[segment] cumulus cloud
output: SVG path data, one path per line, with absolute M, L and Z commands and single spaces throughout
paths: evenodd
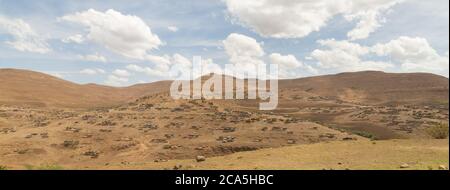
M 117 11 L 110 9 L 105 12 L 96 11 L 93 8 L 86 11 L 64 16 L 60 19 L 67 21 L 80 24 L 86 27 L 88 32 L 87 39 L 105 47 L 114 52 L 123 56 L 135 59 L 145 60 L 150 50 L 157 49 L 163 43 L 156 34 L 152 33 L 150 27 L 139 17 L 132 15 L 125 15 Z
M 123 86 L 127 85 L 129 81 L 129 77 L 132 75 L 126 70 L 120 69 L 116 69 L 109 75 L 108 76 L 104 83 L 107 85 L 120 87 Z
M 390 58 L 395 62 L 400 63 L 402 70 L 410 72 L 431 72 L 448 76 L 449 64 L 449 57 L 447 52 L 446 55 L 439 55 L 435 49 L 433 49 L 426 39 L 417 37 L 414 38 L 410 37 L 403 36 L 384 44 L 378 44 L 372 47 L 372 51 L 379 56 L 386 56 Z
M 264 55 L 265 54 L 263 49 L 260 44 L 254 39 L 250 37 L 241 34 L 233 33 L 228 36 L 226 40 L 223 41 L 224 46 L 227 53 L 233 60 L 233 58 L 248 57 L 260 57 Z
M 250 77 L 252 77 L 257 74 L 256 71 L 257 66 L 265 63 L 266 54 L 263 48 L 261 43 L 250 37 L 240 34 L 232 33 L 223 41 L 224 47 L 226 52 L 229 57 L 229 62 L 235 65 L 235 68 L 241 71 L 247 72 Z M 268 57 L 272 64 L 277 64 L 279 69 L 279 78 L 291 78 L 298 77 L 301 71 L 312 74 L 317 74 L 317 70 L 313 67 L 309 65 L 304 64 L 293 55 L 282 55 L 278 53 L 271 53 Z M 236 76 L 239 77 L 246 77 L 244 76 Z
M 359 44 L 347 41 L 337 41 L 333 39 L 327 40 L 321 40 L 317 42 L 325 48 L 314 50 L 311 54 L 312 58 L 318 61 L 318 65 L 323 69 L 332 69 L 340 72 L 347 71 L 377 70 L 386 71 L 396 66 L 400 72 L 428 72 L 448 76 L 449 64 L 449 60 L 448 53 L 444 55 L 439 55 L 435 49 L 434 50 L 425 38 L 402 36 L 387 43 L 381 43 L 371 46 L 363 46 Z M 381 61 L 372 61 L 374 60 L 383 60 Z
M 114 75 L 109 75 L 106 81 L 105 80 L 105 84 L 113 86 L 124 86 L 127 82 L 128 84 L 129 79 L 126 77 L 122 77 Z
M 331 69 L 335 70 L 339 72 L 354 71 L 373 70 L 385 70 L 389 68 L 393 67 L 393 65 L 389 63 L 378 61 L 363 60 L 361 57 L 370 54 L 370 48 L 354 43 L 346 41 L 337 41 L 333 39 L 328 40 L 321 40 L 317 42 L 321 45 L 326 49 L 316 49 L 311 53 L 311 57 L 318 61 L 319 67 L 323 69 Z
M 269 58 L 272 64 L 278 64 L 279 68 L 279 72 L 280 78 L 287 78 L 298 77 L 299 69 L 303 70 L 309 73 L 313 73 L 316 74 L 317 70 L 312 67 L 312 66 L 304 64 L 300 61 L 293 55 L 282 55 L 278 53 L 274 53 L 269 56 Z
M 103 62 L 103 63 L 107 62 L 107 59 L 103 56 L 99 55 L 97 52 L 96 54 L 86 55 L 80 55 L 79 57 L 83 60 L 93 62 Z
M 255 70 L 254 71 L 255 66 L 259 64 L 263 64 L 262 58 L 265 54 L 265 53 L 259 42 L 252 38 L 241 34 L 232 33 L 223 41 L 224 47 L 227 54 L 230 58 L 229 62 L 233 64 L 237 67 L 242 71 L 249 72 L 249 74 L 253 75 Z
M 366 12 L 362 12 L 352 15 L 347 15 L 346 18 L 348 21 L 359 20 L 355 28 L 348 32 L 347 35 L 350 40 L 355 40 L 368 38 L 370 34 L 374 32 L 377 28 L 381 27 L 381 24 L 386 21 L 382 20 L 380 22 L 380 13 L 377 11 L 368 11 Z
M 200 77 L 201 73 L 197 71 L 193 72 L 192 63 L 189 59 L 179 54 L 175 54 L 168 58 L 170 64 L 157 64 L 151 67 L 147 66 L 140 66 L 135 64 L 131 64 L 125 67 L 128 70 L 134 72 L 146 74 L 147 76 L 154 77 L 158 77 L 166 79 L 187 79 L 185 80 L 191 79 L 191 73 L 193 78 Z M 222 68 L 218 65 L 211 59 L 202 59 L 201 66 L 203 73 L 217 73 L 222 74 Z
M 113 71 L 113 74 L 120 77 L 129 77 L 130 75 L 130 74 L 127 70 L 117 69 Z
M 337 1 L 319 0 L 304 0 L 300 1 L 284 0 L 269 0 L 253 1 L 231 0 L 224 0 L 228 11 L 234 21 L 251 28 L 262 36 L 278 38 L 301 38 L 318 31 L 326 25 L 328 21 L 337 16 L 342 15 L 350 21 L 358 21 L 357 27 L 348 33 L 350 40 L 362 39 L 367 38 L 376 28 L 380 27 L 382 19 L 382 14 L 394 5 L 404 0 L 372 0 L 368 1 L 352 0 L 341 0 Z
M 25 52 L 31 52 L 44 54 L 50 52 L 51 50 L 45 38 L 40 35 L 26 22 L 21 19 L 13 19 L 0 16 L 0 33 L 5 32 L 13 37 L 13 40 L 9 41 L 6 41 L 6 44 L 17 50 Z
M 85 40 L 83 36 L 84 35 L 79 34 L 75 34 L 77 35 L 70 36 L 61 40 L 64 43 L 75 43 L 80 44 L 84 42 Z
M 84 69 L 80 71 L 80 74 L 91 75 L 104 74 L 107 72 L 102 69 L 94 68 L 96 69 Z
M 153 57 L 154 61 L 154 62 L 158 62 L 151 67 L 145 66 L 139 66 L 135 64 L 131 64 L 126 67 L 129 71 L 137 72 L 139 73 L 143 73 L 149 76 L 156 77 L 160 77 L 164 78 L 171 77 L 175 77 L 172 75 L 176 75 L 180 73 L 189 74 L 185 72 L 190 69 L 191 65 L 191 62 L 185 57 L 179 54 L 175 54 L 172 56 L 167 56 L 159 57 L 157 56 Z M 178 72 L 176 73 L 173 72 Z

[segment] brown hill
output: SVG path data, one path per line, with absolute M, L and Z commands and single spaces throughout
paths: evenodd
M 305 97 L 324 97 L 328 99 L 365 104 L 400 103 L 431 103 L 448 104 L 449 88 L 449 82 L 448 78 L 432 74 L 422 73 L 401 74 L 368 71 L 364 72 L 347 73 L 288 80 L 280 80 L 279 84 L 281 104 L 291 101 L 290 97 L 300 96 Z M 82 85 L 70 82 L 37 72 L 12 69 L 0 69 L 0 104 L 15 105 L 80 108 L 99 107 L 117 105 L 145 96 L 168 91 L 171 81 L 164 81 L 121 88 L 110 87 L 93 84 Z
M 448 78 L 432 74 L 424 73 L 403 73 L 397 74 L 372 71 L 364 71 L 366 72 L 344 73 L 340 74 L 314 77 L 291 80 L 284 80 L 280 82 L 280 89 L 289 89 L 289 91 L 303 91 L 308 93 L 330 98 L 333 98 L 349 102 L 371 104 L 394 103 L 411 103 L 415 104 L 426 103 L 431 103 L 448 104 L 449 94 L 449 82 Z
M 82 85 L 70 82 L 48 75 L 36 72 L 23 70 L 11 69 L 0 69 L 0 104 L 27 106 L 50 107 L 60 107 L 79 108 L 98 107 L 116 105 L 134 99 L 143 95 L 148 95 L 159 92 L 168 88 L 169 82 L 165 81 L 142 85 L 136 85 L 124 88 L 117 88 L 104 86 L 93 84 Z

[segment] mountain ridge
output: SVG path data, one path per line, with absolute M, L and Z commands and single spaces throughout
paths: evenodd
M 360 72 L 349 72 L 336 74 L 293 79 L 279 79 L 279 85 L 280 93 L 289 96 L 318 96 L 358 103 L 368 103 L 372 104 L 383 103 L 409 102 L 418 103 L 430 103 L 435 102 L 448 103 L 449 80 L 445 77 L 429 73 L 388 73 L 377 71 L 362 71 Z M 34 71 L 15 69 L 0 69 L 0 104 L 28 106 L 49 107 L 87 108 L 119 105 L 136 99 L 145 96 L 168 92 L 172 81 L 168 80 L 142 84 L 137 84 L 126 87 L 113 87 L 91 83 L 87 84 L 80 84 L 68 81 L 46 74 Z

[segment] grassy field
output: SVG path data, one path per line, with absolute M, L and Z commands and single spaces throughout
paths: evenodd
M 347 169 L 354 170 L 396 170 L 400 169 L 421 170 L 438 169 L 441 164 L 448 168 L 449 162 L 449 142 L 447 138 L 446 140 L 404 140 L 370 141 L 363 140 L 355 141 L 344 141 L 295 146 L 272 149 L 267 149 L 249 152 L 242 152 L 220 157 L 209 158 L 204 162 L 199 163 L 194 160 L 174 160 L 162 163 L 131 163 L 126 166 L 116 165 L 112 164 L 106 167 L 96 168 L 91 169 L 173 169 L 176 165 L 182 169 L 202 169 L 213 170 L 220 169 L 224 170 L 241 169 L 247 170 L 260 169 L 268 169 L 285 170 L 289 169 L 304 170 L 319 170 L 326 169 L 343 170 Z M 407 164 L 408 168 L 400 168 L 400 166 Z

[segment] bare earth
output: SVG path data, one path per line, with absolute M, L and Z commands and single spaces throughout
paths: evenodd
M 256 101 L 192 100 L 172 100 L 168 93 L 169 81 L 119 88 L 91 85 L 79 85 L 35 72 L 7 69 L 0 69 L 0 165 L 10 169 L 400 169 L 400 165 L 408 164 L 403 169 L 437 169 L 441 165 L 448 167 L 449 159 L 448 140 L 434 140 L 425 132 L 429 127 L 448 121 L 448 78 L 428 74 L 391 74 L 376 72 L 347 73 L 335 75 L 280 81 L 280 103 L 278 109 L 273 111 L 258 111 Z M 195 162 L 197 156 L 207 157 L 205 162 Z

